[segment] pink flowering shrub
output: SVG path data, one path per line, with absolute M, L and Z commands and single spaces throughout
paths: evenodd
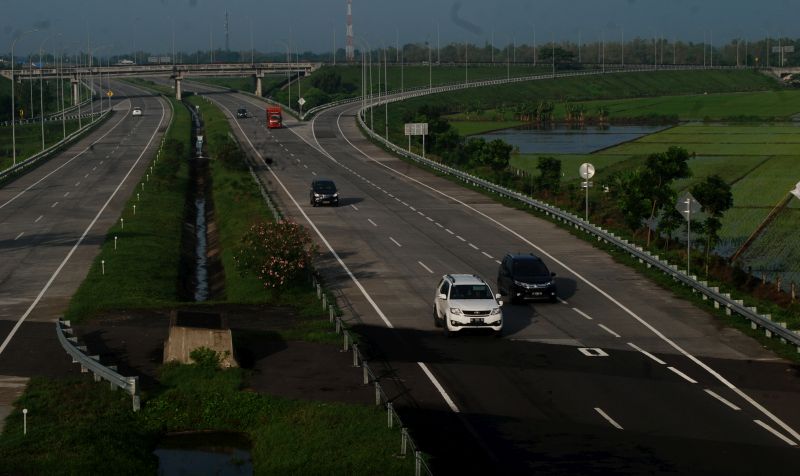
M 310 268 L 312 257 L 316 248 L 307 230 L 302 226 L 290 220 L 282 220 L 275 222 L 263 222 L 252 225 L 249 231 L 243 237 L 234 257 L 237 268 L 242 275 L 251 274 L 257 276 L 265 288 L 275 290 L 281 288 L 302 276 L 303 272 Z

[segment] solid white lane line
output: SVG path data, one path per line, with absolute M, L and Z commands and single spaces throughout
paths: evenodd
M 667 368 L 687 381 L 693 384 L 697 384 L 697 381 L 693 379 L 679 370 L 674 367 L 670 366 Z
M 755 418 L 754 422 L 791 446 L 797 446 L 797 444 L 770 426 L 760 420 L 756 419 Z
M 25 312 L 16 323 L 0 346 L 0 355 L 1 355 L 24 322 L 43 297 L 77 249 L 83 242 L 96 223 L 132 173 L 150 147 L 150 145 L 158 133 L 166 114 L 166 110 L 162 105 L 162 115 L 159 123 L 141 153 L 124 176 L 90 223 L 70 250 Z
M 482 252 L 483 255 L 490 259 L 494 259 L 495 258 L 491 255 L 485 252 Z
M 418 364 L 434 385 L 450 408 L 453 412 L 458 413 L 461 411 L 459 409 L 455 404 L 450 397 L 445 391 L 441 385 L 425 364 L 419 361 Z
M 57 201 L 55 202 L 51 205 L 51 208 L 54 208 L 60 203 Z
M 456 238 L 463 242 L 466 242 L 466 240 L 462 237 L 458 235 L 456 235 Z
M 721 396 L 709 389 L 704 389 L 705 392 L 721 402 L 730 408 L 735 411 L 740 411 L 741 409 L 737 406 Z
M 356 211 L 360 210 L 356 207 L 357 206 L 351 204 L 351 207 Z
M 35 223 L 38 223 L 43 217 L 43 215 L 40 215 L 35 221 Z
M 642 349 L 636 345 L 632 343 L 628 343 L 629 346 L 648 357 L 649 358 L 662 365 L 666 365 L 666 362 L 660 359 L 654 355 Z
M 618 338 L 622 337 L 617 333 L 608 327 L 602 324 L 598 324 L 599 328 L 600 327 L 610 334 Z
M 605 412 L 600 408 L 595 406 L 594 410 L 598 413 L 605 419 L 613 426 L 618 429 L 621 430 L 624 428 L 620 425 Z
M 445 228 L 445 231 L 450 234 L 453 235 L 454 235 L 454 232 L 447 228 Z
M 15 238 L 14 240 L 16 241 L 17 240 L 23 236 L 24 234 L 24 232 L 20 232 Z
M 422 262 L 420 261 L 418 261 L 418 265 L 419 264 L 427 271 L 431 274 L 435 273 L 432 270 Z
M 368 220 L 374 227 L 378 227 L 378 226 L 372 219 L 368 219 Z
M 594 319 L 587 314 L 577 308 L 572 307 L 574 308 L 571 309 L 583 317 L 589 320 L 593 320 Z
M 389 237 L 390 240 L 399 247 L 402 247 L 402 245 L 393 238 L 391 237 Z
M 64 192 L 66 193 L 62 196 L 64 197 L 65 197 L 65 198 L 69 196 L 70 192 L 68 191 L 69 192 Z

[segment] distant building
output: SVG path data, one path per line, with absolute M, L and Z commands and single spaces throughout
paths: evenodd
M 172 59 L 171 56 L 151 56 L 147 58 L 148 63 L 157 64 L 167 64 L 172 63 Z

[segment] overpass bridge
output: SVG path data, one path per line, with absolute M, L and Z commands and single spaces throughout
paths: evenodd
M 30 67 L 14 71 L 12 79 L 12 70 L 2 70 L 0 74 L 9 79 L 18 81 L 62 78 L 70 80 L 73 104 L 77 104 L 79 100 L 79 79 L 86 76 L 99 75 L 111 77 L 160 76 L 167 76 L 175 82 L 176 98 L 181 99 L 181 82 L 188 77 L 251 76 L 256 77 L 256 87 L 255 94 L 260 96 L 262 92 L 262 79 L 265 75 L 280 74 L 307 76 L 321 67 L 322 63 L 287 63 L 251 63 L 184 64 L 130 65 L 119 65 L 57 68 L 53 67 L 34 68 Z

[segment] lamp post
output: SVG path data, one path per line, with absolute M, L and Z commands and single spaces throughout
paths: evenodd
M 41 134 L 41 138 L 42 150 L 46 149 L 45 148 L 44 121 L 45 112 L 43 106 L 43 67 L 44 65 L 42 57 L 42 52 L 44 44 L 51 38 L 59 36 L 62 34 L 58 33 L 47 37 L 40 43 L 39 54 L 39 58 L 40 68 L 39 72 L 40 98 L 40 116 Z M 55 63 L 55 56 L 54 58 L 53 58 Z
M 16 165 L 16 147 L 15 130 L 16 116 L 15 93 L 15 82 L 14 69 L 15 65 L 14 56 L 14 47 L 17 41 L 25 35 L 29 33 L 37 32 L 39 29 L 32 29 L 24 32 L 19 35 L 12 41 L 11 48 L 11 112 L 12 134 L 12 147 L 13 165 Z
M 289 95 L 288 104 L 289 109 L 291 110 L 291 69 L 290 62 L 291 56 L 290 47 L 288 42 L 283 40 L 277 40 L 281 43 L 286 47 L 287 55 L 286 59 L 287 71 L 287 87 Z

